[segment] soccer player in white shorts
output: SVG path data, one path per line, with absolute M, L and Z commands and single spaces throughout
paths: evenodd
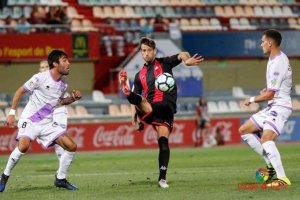
M 255 114 L 239 128 L 239 131 L 243 140 L 257 153 L 265 160 L 269 174 L 269 178 L 266 182 L 268 187 L 287 186 L 291 185 L 290 181 L 287 177 L 285 173 L 279 152 L 275 144 L 275 140 L 281 133 L 285 123 L 292 112 L 292 106 L 290 94 L 292 86 L 292 69 L 289 63 L 288 57 L 280 50 L 280 46 L 282 38 L 280 33 L 275 30 L 267 30 L 262 34 L 261 44 L 264 54 L 269 55 L 269 59 L 266 70 L 266 88 L 262 89 L 259 96 L 246 97 L 244 104 L 248 106 L 252 103 L 257 103 L 265 101 L 268 101 L 268 106 Z M 262 131 L 262 135 L 259 139 L 254 133 L 258 131 Z M 277 179 L 271 179 L 276 173 Z
M 70 190 L 77 190 L 77 187 L 69 183 L 66 179 L 66 174 L 74 157 L 77 147 L 76 143 L 67 135 L 64 128 L 63 128 L 53 121 L 53 110 L 58 105 L 66 105 L 75 102 L 81 98 L 81 93 L 77 90 L 73 90 L 71 97 L 63 98 L 64 95 L 68 86 L 64 80 L 64 76 L 68 75 L 70 70 L 70 65 L 67 54 L 65 52 L 58 50 L 53 50 L 48 57 L 48 62 L 51 70 L 36 74 L 17 90 L 13 99 L 11 109 L 7 117 L 6 122 L 8 126 L 13 127 L 15 126 L 15 115 L 16 109 L 21 98 L 26 92 L 30 93 L 30 98 L 22 113 L 18 123 L 18 133 L 17 137 L 18 143 L 16 147 L 11 154 L 0 180 L 0 192 L 4 191 L 7 182 L 13 168 L 17 164 L 20 159 L 29 149 L 33 140 L 39 138 L 44 147 L 49 147 L 55 144 L 58 144 L 65 149 L 65 150 L 60 160 L 59 167 L 54 183 L 55 187 L 61 187 Z
M 57 123 L 66 131 L 67 131 L 67 110 L 65 106 L 57 106 L 59 107 L 55 107 L 53 113 L 53 121 Z M 49 70 L 48 60 L 43 60 L 40 62 L 39 71 L 39 72 L 43 72 Z M 54 145 L 55 152 L 58 158 L 59 160 L 62 154 L 63 154 L 64 150 L 62 147 L 57 144 Z M 41 143 L 41 142 L 37 137 L 37 141 L 40 145 Z M 66 97 L 69 95 L 65 96 Z

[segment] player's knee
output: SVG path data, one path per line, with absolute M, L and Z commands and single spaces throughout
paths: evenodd
M 76 152 L 77 148 L 77 144 L 75 143 L 73 143 L 68 147 L 68 151 L 72 152 Z
M 29 144 L 20 144 L 19 143 L 18 148 L 21 153 L 26 153 L 28 150 L 30 146 Z

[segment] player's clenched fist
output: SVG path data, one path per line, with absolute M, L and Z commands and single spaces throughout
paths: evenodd
M 80 91 L 78 90 L 73 90 L 72 92 L 72 96 L 74 100 L 79 100 L 81 97 L 82 96 Z

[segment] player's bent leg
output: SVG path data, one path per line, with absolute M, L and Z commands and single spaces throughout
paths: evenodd
M 64 135 L 57 138 L 55 142 L 65 149 L 65 150 L 60 159 L 58 172 L 55 178 L 54 185 L 57 187 L 66 188 L 64 189 L 71 190 L 78 190 L 78 188 L 67 181 L 66 176 L 66 175 L 71 164 L 76 151 L 77 147 L 76 143 L 67 135 Z
M 151 105 L 147 100 L 147 99 L 141 96 L 142 98 L 140 103 L 136 105 L 136 108 L 141 112 L 144 114 L 147 114 L 152 112 L 153 110 Z

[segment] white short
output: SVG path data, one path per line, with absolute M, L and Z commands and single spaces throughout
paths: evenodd
M 33 123 L 31 120 L 27 119 L 20 119 L 18 123 L 18 134 L 16 139 L 19 140 L 19 138 L 26 137 L 30 139 L 32 141 L 36 139 L 37 138 L 42 145 L 47 148 L 53 145 L 55 140 L 62 135 L 66 133 L 66 129 L 60 126 L 52 121 L 46 123 L 42 121 L 38 123 Z
M 279 106 L 271 106 L 273 107 L 268 107 L 260 111 L 253 115 L 250 119 L 256 126 L 259 130 L 271 130 L 277 134 L 279 136 L 282 131 L 285 123 L 292 112 L 292 110 L 288 108 Z
M 67 110 L 65 106 L 60 106 L 62 107 L 55 108 L 53 114 L 53 121 L 57 122 L 61 127 L 66 129 L 67 127 Z

